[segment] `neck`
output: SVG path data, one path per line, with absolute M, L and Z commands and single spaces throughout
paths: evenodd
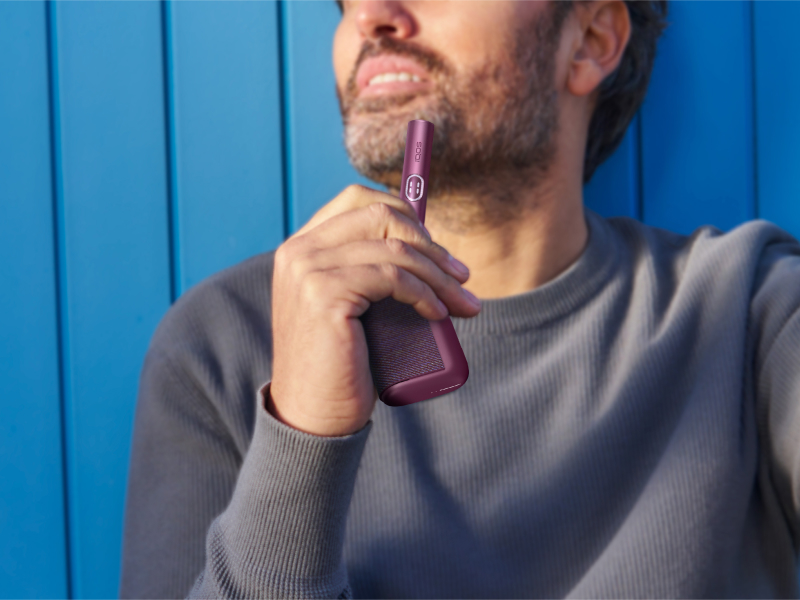
M 571 181 L 565 179 L 544 181 L 533 190 L 524 190 L 512 195 L 504 194 L 513 199 L 514 210 L 502 215 L 502 207 L 491 208 L 491 202 L 463 196 L 438 197 L 428 203 L 426 225 L 433 239 L 469 267 L 471 275 L 464 287 L 479 297 L 484 299 L 497 298 L 524 293 L 544 284 L 558 276 L 579 258 L 588 240 L 588 232 L 584 217 L 582 187 L 577 179 L 571 177 Z M 487 210 L 494 210 L 494 218 L 474 218 L 482 213 L 488 216 Z M 468 209 L 483 205 L 482 211 Z M 471 217 L 465 218 L 465 213 L 471 213 Z

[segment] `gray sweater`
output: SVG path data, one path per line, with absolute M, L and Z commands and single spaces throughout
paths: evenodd
M 752 221 L 724 234 L 709 226 L 684 237 L 625 218 L 605 219 L 587 210 L 590 239 L 581 257 L 557 278 L 525 294 L 485 301 L 479 317 L 453 321 L 472 370 L 466 386 L 448 395 L 399 409 L 378 403 L 371 420 L 362 430 L 344 437 L 322 437 L 300 432 L 276 420 L 264 409 L 262 395 L 272 373 L 270 295 L 273 253 L 260 254 L 203 282 L 184 295 L 166 315 L 153 338 L 141 376 L 127 498 L 121 591 L 124 597 L 594 597 L 798 596 L 797 557 L 800 535 L 800 243 L 767 221 Z

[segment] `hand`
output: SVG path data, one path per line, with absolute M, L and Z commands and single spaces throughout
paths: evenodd
M 308 223 L 279 247 L 276 253 L 273 280 L 272 314 L 274 350 L 273 375 L 267 407 L 274 416 L 294 428 L 321 436 L 341 436 L 356 432 L 368 422 L 377 399 L 369 368 L 367 343 L 359 317 L 371 304 L 389 296 L 411 305 L 426 319 L 437 320 L 451 315 L 469 317 L 479 314 L 480 302 L 460 286 L 469 278 L 468 270 L 442 247 L 433 242 L 408 203 L 391 195 L 359 185 L 351 185 L 316 213 Z

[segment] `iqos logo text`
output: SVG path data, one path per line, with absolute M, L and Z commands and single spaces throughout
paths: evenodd
M 407 177 L 406 183 L 405 194 L 407 199 L 412 202 L 417 201 L 422 197 L 424 189 L 424 180 L 419 174 L 412 174 Z
M 421 160 L 422 144 L 419 140 L 416 144 L 415 153 L 415 161 L 418 162 Z

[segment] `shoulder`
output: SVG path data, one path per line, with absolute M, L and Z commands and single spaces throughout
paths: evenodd
M 712 226 L 702 226 L 687 236 L 651 226 L 629 218 L 612 218 L 604 220 L 623 250 L 635 287 L 646 288 L 649 294 L 658 299 L 661 309 L 693 306 L 698 310 L 722 320 L 727 315 L 740 315 L 760 361 L 785 326 L 800 312 L 800 242 L 787 231 L 768 221 L 759 219 L 746 222 L 726 232 Z
M 594 215 L 593 219 L 613 242 L 612 246 L 619 258 L 618 278 L 626 292 L 624 297 L 647 310 L 654 327 L 674 317 L 698 323 L 723 325 L 717 330 L 747 334 L 758 348 L 767 348 L 800 304 L 800 243 L 787 231 L 766 220 L 750 220 L 726 232 L 712 226 L 700 227 L 688 234 L 681 234 L 645 224 L 631 218 L 617 217 L 607 219 Z
M 151 347 L 171 356 L 192 350 L 198 346 L 215 346 L 241 334 L 242 330 L 262 329 L 270 326 L 270 309 L 274 251 L 254 256 L 209 277 L 186 291 L 171 307 L 163 317 L 151 341 Z
M 789 233 L 769 221 L 758 219 L 747 221 L 726 232 L 712 225 L 706 225 L 697 228 L 689 234 L 682 234 L 650 225 L 628 217 L 612 217 L 605 220 L 630 249 L 644 251 L 657 259 L 682 257 L 698 259 L 706 259 L 719 256 L 727 256 L 728 262 L 742 261 L 755 263 L 763 250 L 776 244 L 798 242 Z
M 747 289 L 751 296 L 763 282 L 765 276 L 777 258 L 797 256 L 800 246 L 793 236 L 773 223 L 759 219 L 748 221 L 726 232 L 709 225 L 699 227 L 689 234 L 682 234 L 649 225 L 627 217 L 614 217 L 605 220 L 636 269 L 652 271 L 655 275 L 668 276 L 677 284 L 681 282 L 704 281 L 711 285 L 736 285 Z

